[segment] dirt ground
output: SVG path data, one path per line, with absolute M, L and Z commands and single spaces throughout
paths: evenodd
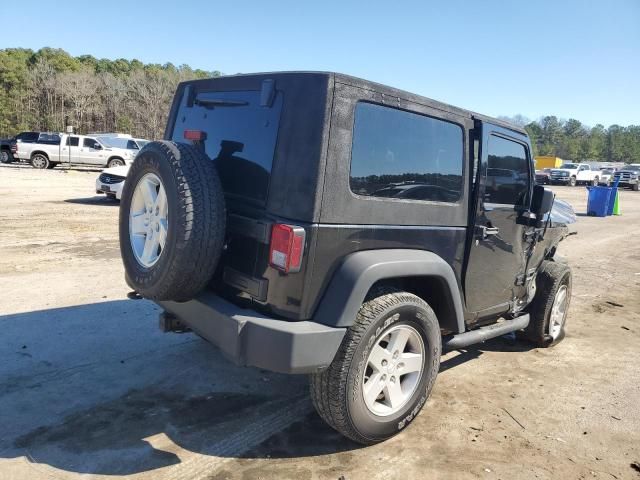
M 566 340 L 553 349 L 536 349 L 506 337 L 446 355 L 431 398 L 411 427 L 384 444 L 363 448 L 344 439 L 323 424 L 311 408 L 306 379 L 233 366 L 212 347 L 192 334 L 161 334 L 157 327 L 158 308 L 148 301 L 128 299 L 117 239 L 118 204 L 94 194 L 95 172 L 38 171 L 27 167 L 0 167 L 0 369 L 0 479 L 75 479 L 83 476 L 146 479 L 358 479 L 471 478 L 504 479 L 640 479 L 640 431 L 640 193 L 625 191 L 621 194 L 622 216 L 605 218 L 579 217 L 578 234 L 564 241 L 559 252 L 568 257 L 574 269 L 574 288 Z M 579 213 L 586 212 L 585 188 L 557 187 L 559 197 L 572 203 Z

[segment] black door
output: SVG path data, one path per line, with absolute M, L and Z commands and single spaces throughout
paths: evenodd
M 470 248 L 465 279 L 465 296 L 468 311 L 477 313 L 478 317 L 494 315 L 507 311 L 511 303 L 523 290 L 516 285 L 517 277 L 523 274 L 525 268 L 527 243 L 524 237 L 524 227 L 516 221 L 529 207 L 532 185 L 530 150 L 526 137 L 505 129 L 484 123 L 483 128 L 478 181 L 479 197 L 477 202 L 474 232 Z

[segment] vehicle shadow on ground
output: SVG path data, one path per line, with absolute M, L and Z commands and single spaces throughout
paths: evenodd
M 67 199 L 63 201 L 66 203 L 78 204 L 85 205 L 113 206 L 120 206 L 120 200 L 110 198 L 105 196 L 92 196 L 94 197 L 79 198 Z
M 30 462 L 48 465 L 69 472 L 111 475 L 125 475 L 146 472 L 181 463 L 192 453 L 218 458 L 276 458 L 317 456 L 360 448 L 326 425 L 312 409 L 305 377 L 274 374 L 256 369 L 237 367 L 226 360 L 215 348 L 191 334 L 181 335 L 159 334 L 156 323 L 158 309 L 147 301 L 117 300 L 87 305 L 0 316 L 4 340 L 0 345 L 0 412 L 4 413 L 0 438 L 0 458 L 26 457 Z
M 535 345 L 524 340 L 517 340 L 514 334 L 508 334 L 503 336 L 491 339 L 483 343 L 472 345 L 456 350 L 458 354 L 449 358 L 444 359 L 441 363 L 439 372 L 442 373 L 450 369 L 463 364 L 474 359 L 481 357 L 484 352 L 512 352 L 517 353 L 526 352 L 536 348 Z

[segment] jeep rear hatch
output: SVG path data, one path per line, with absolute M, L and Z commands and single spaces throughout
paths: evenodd
M 247 293 L 259 300 L 265 300 L 267 282 L 261 279 L 268 259 L 268 220 L 266 216 L 266 206 L 282 107 L 282 93 L 273 89 L 273 82 L 264 81 L 260 90 L 218 90 L 209 85 L 198 83 L 186 85 L 179 104 L 170 138 L 177 142 L 190 142 L 202 149 L 216 165 L 225 195 L 228 217 L 227 224 L 226 247 L 220 262 L 220 273 L 225 283 Z
M 203 148 L 208 156 L 216 163 L 228 203 L 240 202 L 263 208 L 266 203 L 282 104 L 282 94 L 273 91 L 272 96 L 265 101 L 264 89 L 257 91 L 197 91 L 189 85 L 185 88 L 176 118 L 171 139 L 177 142 L 192 141 Z

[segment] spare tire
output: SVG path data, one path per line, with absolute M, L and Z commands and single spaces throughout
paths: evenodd
M 217 171 L 213 162 L 205 153 L 190 145 L 166 141 L 148 143 L 138 154 L 128 173 L 122 194 L 119 221 L 119 234 L 121 254 L 125 269 L 127 283 L 145 298 L 156 300 L 186 301 L 192 298 L 205 288 L 215 271 L 223 247 L 226 215 L 223 192 Z

